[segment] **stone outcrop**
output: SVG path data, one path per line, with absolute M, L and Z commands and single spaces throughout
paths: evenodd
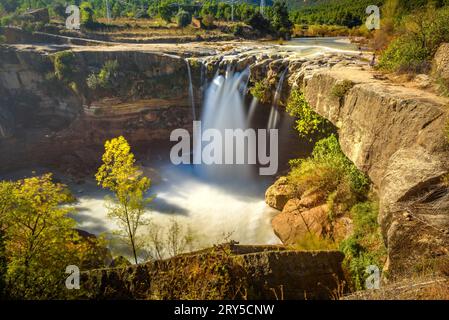
M 448 171 L 448 146 L 444 129 L 446 125 L 448 100 L 426 92 L 395 85 L 374 79 L 372 72 L 348 67 L 319 72 L 304 80 L 303 87 L 306 98 L 314 109 L 337 126 L 342 150 L 354 163 L 358 168 L 368 174 L 378 191 L 380 202 L 380 211 L 379 220 L 388 250 L 388 261 L 386 267 L 393 273 L 407 270 L 419 260 L 434 258 L 442 254 L 448 254 L 449 242 L 447 232 L 449 225 L 447 190 L 442 184 L 441 179 Z M 355 85 L 341 99 L 332 95 L 333 86 L 345 80 L 351 80 Z M 413 217 L 411 221 L 404 220 L 403 212 L 409 212 Z
M 107 299 L 146 299 L 183 298 L 187 297 L 207 299 L 213 297 L 217 299 L 235 298 L 256 299 L 331 299 L 337 291 L 337 286 L 344 278 L 341 266 L 343 255 L 339 252 L 328 251 L 316 252 L 304 252 L 290 250 L 286 247 L 274 246 L 247 246 L 232 245 L 218 247 L 172 258 L 167 260 L 131 266 L 124 268 L 94 270 L 82 273 L 78 298 Z M 239 281 L 226 284 L 226 288 L 220 287 L 220 268 L 213 268 L 213 263 L 226 263 L 230 278 L 237 277 Z M 226 250 L 226 262 L 214 260 L 214 253 L 220 250 Z M 205 263 L 209 265 L 199 269 L 203 272 L 209 272 L 206 277 L 196 277 L 192 270 Z M 179 286 L 183 288 L 182 292 L 173 293 L 169 291 Z M 188 286 L 183 287 L 184 279 L 189 279 Z M 240 284 L 238 288 L 232 288 L 236 283 Z M 214 296 L 215 292 L 219 292 L 220 296 Z
M 438 77 L 440 77 L 449 84 L 449 43 L 445 43 L 440 46 L 437 51 L 434 58 L 433 63 L 433 67 L 434 71 Z
M 267 189 L 265 196 L 265 200 L 267 204 L 276 209 L 281 210 L 283 209 L 288 200 L 292 199 L 295 195 L 294 196 L 294 191 L 292 187 L 288 182 L 287 177 L 280 177 L 274 184 Z
M 56 53 L 3 47 L 0 51 L 0 162 L 2 170 L 33 164 L 56 164 L 64 166 L 66 162 L 78 165 L 80 170 L 89 166 L 100 158 L 104 140 L 123 134 L 134 146 L 147 146 L 156 141 L 169 141 L 170 132 L 176 128 L 191 129 L 192 113 L 189 99 L 186 63 L 182 58 L 161 53 L 142 51 L 96 50 L 89 47 L 79 48 L 73 51 L 74 57 L 68 67 L 76 71 L 72 80 L 58 80 L 54 75 L 53 59 Z M 116 89 L 92 91 L 86 84 L 86 78 L 93 73 L 98 73 L 106 61 L 116 60 L 119 66 L 118 73 L 120 84 Z

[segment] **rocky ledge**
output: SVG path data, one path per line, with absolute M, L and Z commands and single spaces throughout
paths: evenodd
M 344 254 L 334 251 L 304 252 L 291 250 L 282 246 L 246 246 L 227 244 L 200 251 L 178 256 L 167 260 L 130 266 L 123 268 L 93 270 L 82 274 L 80 283 L 81 289 L 77 298 L 106 299 L 273 299 L 332 299 L 341 294 L 339 284 L 345 279 L 341 267 Z

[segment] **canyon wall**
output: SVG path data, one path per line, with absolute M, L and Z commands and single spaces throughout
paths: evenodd
M 176 128 L 191 128 L 192 114 L 188 90 L 189 84 L 185 60 L 176 56 L 145 51 L 100 50 L 90 47 L 81 47 L 77 50 L 73 50 L 73 56 L 68 67 L 74 72 L 70 79 L 60 79 L 55 76 L 54 59 L 58 53 L 51 49 L 43 51 L 25 48 L 0 48 L 0 162 L 2 170 L 28 165 L 53 164 L 64 166 L 64 162 L 78 165 L 80 170 L 88 164 L 98 161 L 101 155 L 101 146 L 105 140 L 123 134 L 131 144 L 148 146 L 156 140 L 169 141 L 170 132 Z M 98 74 L 106 61 L 118 61 L 118 67 L 115 86 L 105 89 L 92 89 L 87 86 L 86 81 L 90 74 Z

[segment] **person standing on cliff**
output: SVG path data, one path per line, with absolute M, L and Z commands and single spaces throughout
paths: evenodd
M 376 62 L 376 54 L 374 51 L 372 58 L 370 62 L 370 66 L 373 67 L 375 66 Z

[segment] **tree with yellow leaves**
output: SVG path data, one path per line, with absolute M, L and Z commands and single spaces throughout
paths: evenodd
M 114 193 L 114 199 L 109 199 L 108 210 L 108 216 L 117 221 L 119 227 L 118 234 L 128 241 L 136 264 L 138 261 L 138 253 L 142 245 L 138 232 L 139 228 L 149 222 L 145 217 L 145 210 L 148 204 L 152 201 L 152 197 L 146 197 L 146 193 L 150 186 L 150 179 L 142 175 L 141 171 L 135 163 L 135 159 L 128 143 L 124 137 L 121 136 L 105 142 L 105 151 L 102 157 L 103 163 L 95 175 L 98 184 L 104 188 L 108 189 Z

